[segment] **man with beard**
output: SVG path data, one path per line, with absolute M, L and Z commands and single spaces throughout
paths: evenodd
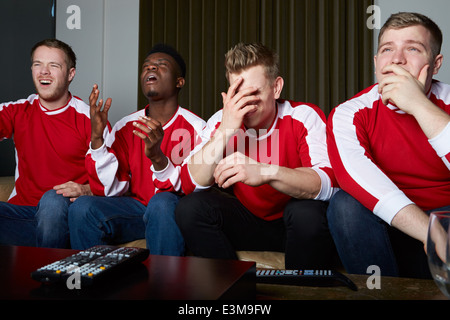
M 76 74 L 76 56 L 70 46 L 56 39 L 47 39 L 36 44 L 31 51 L 31 68 L 33 81 L 37 91 L 26 99 L 0 104 L 0 139 L 14 138 L 16 157 L 15 187 L 8 202 L 0 202 L 0 244 L 51 247 L 67 247 L 69 242 L 67 218 L 68 208 L 79 195 L 91 194 L 88 182 L 88 176 L 85 167 L 85 156 L 89 148 L 91 129 L 89 114 L 89 106 L 69 92 L 69 86 Z M 101 134 L 108 132 L 106 128 Z
M 154 172 L 166 171 L 168 167 L 179 166 L 197 143 L 197 139 L 206 122 L 178 104 L 178 95 L 185 82 L 185 63 L 176 50 L 164 44 L 158 44 L 152 48 L 143 64 L 140 78 L 142 91 L 150 103 L 143 109 L 133 113 L 118 121 L 107 139 L 103 139 L 101 134 L 106 126 L 108 111 L 112 103 L 111 99 L 97 101 L 99 92 L 95 85 L 90 97 L 92 125 L 92 142 L 87 159 L 92 191 L 97 196 L 81 197 L 69 211 L 69 222 L 72 248 L 83 249 L 100 244 L 119 244 L 146 237 L 147 246 L 152 254 L 179 255 L 184 254 L 184 241 L 174 219 L 173 212 L 181 194 L 165 192 L 158 199 L 166 206 L 174 206 L 168 211 L 173 214 L 158 218 L 157 203 L 148 204 L 150 200 L 167 182 L 155 178 Z

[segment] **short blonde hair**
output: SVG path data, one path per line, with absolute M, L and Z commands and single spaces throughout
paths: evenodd
M 279 60 L 279 56 L 274 52 L 265 46 L 259 43 L 246 44 L 244 43 L 239 43 L 232 48 L 226 53 L 225 58 L 226 77 L 229 82 L 229 75 L 233 73 L 239 73 L 244 70 L 254 66 L 265 66 L 266 74 L 269 80 L 273 81 L 280 75 Z

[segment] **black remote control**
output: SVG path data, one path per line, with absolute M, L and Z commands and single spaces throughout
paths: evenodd
M 42 267 L 31 273 L 32 279 L 45 283 L 52 283 L 66 281 L 69 277 L 73 276 L 75 280 L 79 280 L 81 285 L 91 285 L 96 281 L 113 272 L 121 269 L 126 266 L 144 261 L 149 255 L 149 250 L 135 247 L 118 247 L 114 246 L 98 245 L 79 252 L 68 257 L 54 262 Z
M 331 286 L 344 285 L 357 292 L 357 286 L 349 279 L 341 273 L 331 270 L 299 270 L 269 269 L 261 269 L 256 271 L 256 278 L 258 283 L 275 284 L 309 286 L 319 286 L 317 287 Z

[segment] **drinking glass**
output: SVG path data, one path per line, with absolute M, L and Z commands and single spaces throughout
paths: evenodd
M 429 223 L 427 245 L 427 250 L 428 262 L 431 273 L 434 280 L 437 285 L 446 297 L 450 298 L 450 232 L 449 228 L 450 220 L 450 211 L 440 211 L 431 213 Z

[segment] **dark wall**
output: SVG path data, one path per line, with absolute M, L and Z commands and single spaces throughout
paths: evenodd
M 0 51 L 0 65 L 2 72 L 2 77 L 0 77 L 0 103 L 26 98 L 35 91 L 32 81 L 30 66 L 30 50 L 35 43 L 43 39 L 55 37 L 55 20 L 53 12 L 55 0 L 0 0 L 0 27 L 2 47 Z M 0 176 L 13 175 L 15 167 L 14 150 L 14 145 L 11 139 L 0 141 Z

